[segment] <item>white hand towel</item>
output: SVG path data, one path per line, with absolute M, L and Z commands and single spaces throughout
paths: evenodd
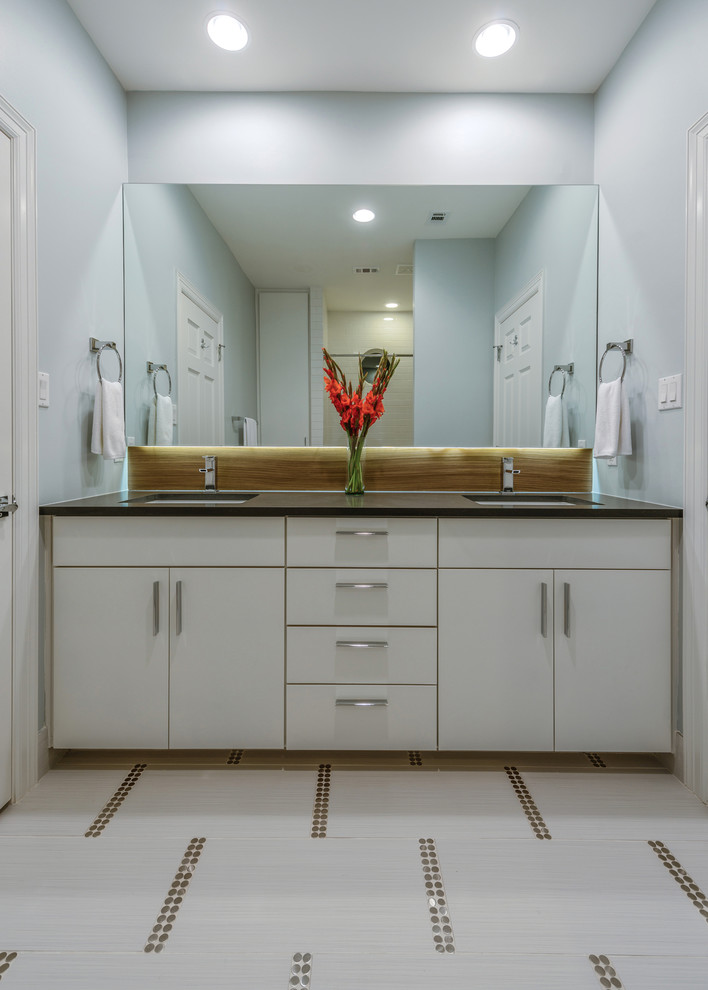
M 158 394 L 150 404 L 148 428 L 148 445 L 170 446 L 173 442 L 173 405 L 170 396 Z
M 569 433 L 567 413 L 564 400 L 560 395 L 549 395 L 546 406 L 544 426 L 543 446 L 548 448 L 569 447 Z
M 124 458 L 126 450 L 123 399 L 123 391 L 120 382 L 105 381 L 97 383 L 95 397 L 91 448 L 91 452 L 102 455 L 105 460 Z
M 594 453 L 594 458 L 610 458 L 619 455 L 628 455 L 632 453 L 631 436 L 631 428 L 628 396 L 620 378 L 608 383 L 600 383 L 598 387 Z
M 257 422 L 254 418 L 244 417 L 243 434 L 243 446 L 252 446 L 257 445 L 258 441 L 257 436 Z

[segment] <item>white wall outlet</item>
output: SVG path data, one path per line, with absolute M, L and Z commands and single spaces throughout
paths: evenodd
M 609 467 L 617 467 L 618 463 L 617 456 L 614 456 L 607 459 L 607 463 Z
M 172 419 L 173 426 L 177 426 L 177 407 L 176 403 L 173 403 L 172 412 L 173 412 Z
M 682 374 L 678 374 L 659 379 L 658 388 L 658 409 L 661 410 L 673 409 L 682 407 Z
M 38 372 L 38 406 L 45 408 L 49 407 L 49 373 Z

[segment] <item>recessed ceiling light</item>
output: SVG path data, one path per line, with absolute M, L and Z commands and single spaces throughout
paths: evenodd
M 387 308 L 392 309 L 398 308 L 399 304 L 396 302 L 389 302 L 385 304 L 386 309 Z
M 207 24 L 207 33 L 214 44 L 227 51 L 240 51 L 247 45 L 249 38 L 248 32 L 244 24 L 231 14 L 223 13 L 217 13 L 209 17 Z
M 476 34 L 474 40 L 474 45 L 478 54 L 484 57 L 491 58 L 499 56 L 509 51 L 516 41 L 519 31 L 518 27 L 514 22 L 507 20 L 497 20 L 483 26 Z
M 361 223 L 366 223 L 372 221 L 375 217 L 375 213 L 368 209 L 358 209 L 352 215 L 354 220 Z
M 394 318 L 392 317 L 385 317 L 382 319 L 386 322 L 387 321 L 393 321 Z

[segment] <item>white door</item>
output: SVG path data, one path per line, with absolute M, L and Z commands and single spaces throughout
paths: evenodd
M 441 750 L 553 750 L 553 572 L 549 570 L 475 569 L 452 569 L 439 572 L 439 746 Z
M 301 446 L 309 444 L 310 421 L 309 297 L 307 292 L 260 292 L 259 297 L 259 394 L 260 444 L 270 446 Z
M 11 236 L 11 140 L 0 130 L 0 496 L 7 496 L 11 502 L 13 493 L 12 446 L 12 364 Z M 12 598 L 13 544 L 13 516 L 7 515 L 0 519 L 0 808 L 11 799 L 12 689 Z
M 171 568 L 170 699 L 169 748 L 282 748 L 284 744 L 284 576 L 282 568 L 195 568 Z
M 495 316 L 495 340 L 494 409 L 493 442 L 495 446 L 513 447 L 528 446 L 537 447 L 542 445 L 542 351 L 543 329 L 543 283 L 540 275 L 532 284 Z
M 223 316 L 179 278 L 177 308 L 178 330 L 178 427 L 177 432 L 179 445 L 222 445 L 224 440 L 223 375 L 222 353 L 223 337 Z

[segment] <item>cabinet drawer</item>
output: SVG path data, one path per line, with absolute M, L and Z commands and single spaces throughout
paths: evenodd
M 287 636 L 287 678 L 290 683 L 364 683 L 435 684 L 437 677 L 437 634 L 435 628 L 367 627 L 303 627 L 288 627 Z
M 54 566 L 284 566 L 284 520 L 279 518 L 261 518 L 149 517 L 141 516 L 132 518 L 100 517 L 60 517 L 53 521 Z
M 345 518 L 290 518 L 287 527 L 287 544 L 288 564 L 294 566 L 381 566 L 404 567 L 435 567 L 437 563 L 437 519 L 379 518 Z
M 466 567 L 499 568 L 509 567 L 558 568 L 564 567 L 589 568 L 669 569 L 671 560 L 671 524 L 669 520 L 615 519 L 581 520 L 559 519 L 440 519 L 439 567 Z
M 287 748 L 292 749 L 375 750 L 434 750 L 436 746 L 436 687 L 425 686 L 361 684 L 352 686 L 316 685 L 290 685 L 287 689 Z M 367 703 L 354 705 L 355 701 Z
M 435 626 L 437 612 L 437 574 L 436 570 L 338 569 L 289 568 L 287 574 L 287 622 L 292 625 L 420 625 Z

